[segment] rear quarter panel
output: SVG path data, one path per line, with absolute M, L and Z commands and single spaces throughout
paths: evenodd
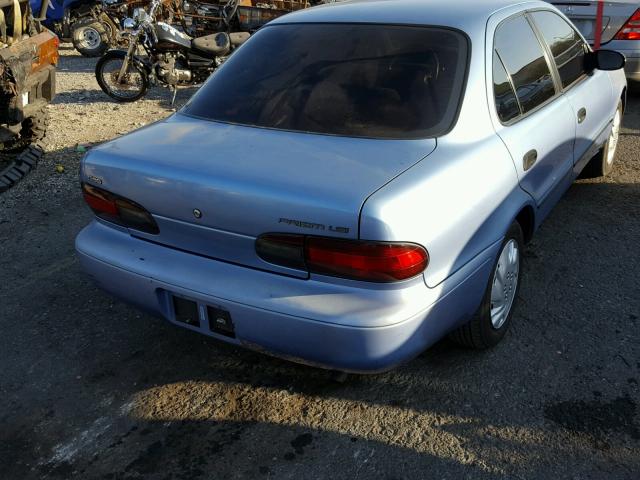
M 361 216 L 361 238 L 394 241 L 411 241 L 423 245 L 429 252 L 430 262 L 425 274 L 426 284 L 430 287 L 436 286 L 496 242 L 502 239 L 509 226 L 524 205 L 530 204 L 531 198 L 518 187 L 517 176 L 508 152 L 498 137 L 493 135 L 477 143 L 439 146 L 433 154 L 372 196 L 365 204 Z

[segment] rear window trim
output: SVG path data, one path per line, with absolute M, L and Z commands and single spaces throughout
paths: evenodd
M 538 24 L 532 14 L 539 12 L 545 12 L 554 14 L 561 19 L 575 32 L 576 32 L 586 46 L 588 52 L 593 52 L 593 48 L 578 29 L 573 24 L 571 20 L 560 12 L 547 8 L 542 7 L 533 9 L 527 11 L 530 17 L 536 33 L 543 42 L 545 48 L 553 61 L 554 70 L 556 70 L 560 85 L 560 92 L 564 93 L 570 90 L 590 77 L 589 73 L 584 73 L 570 84 L 563 86 L 558 66 L 548 44 L 544 38 Z
M 361 139 L 385 141 L 415 141 L 441 138 L 452 132 L 457 125 L 465 98 L 470 71 L 472 48 L 472 43 L 468 33 L 454 27 L 438 25 L 405 23 L 371 22 L 338 21 L 324 22 L 279 22 L 266 24 L 260 30 L 286 25 L 361 25 L 398 27 L 427 28 L 449 31 L 460 35 L 466 43 L 466 56 L 464 63 L 465 69 L 462 79 L 460 93 L 449 128 L 437 135 L 408 137 L 381 137 L 362 135 L 350 135 L 279 128 L 256 125 L 251 125 L 243 123 L 213 119 L 184 112 L 184 110 L 192 101 L 187 102 L 177 113 L 193 118 L 225 125 L 229 125 L 273 131 L 330 137 Z
M 528 23 L 542 51 L 551 75 L 554 86 L 554 95 L 532 109 L 524 113 L 507 122 L 502 121 L 497 113 L 497 106 L 494 98 L 493 102 L 494 106 L 494 111 L 500 123 L 504 127 L 510 127 L 528 118 L 544 108 L 564 94 L 557 70 L 556 64 L 546 43 L 539 33 L 537 26 L 533 21 L 529 14 L 533 11 L 554 11 L 551 9 L 541 7 L 534 9 L 522 10 L 507 17 L 501 20 L 493 31 L 492 47 L 492 51 L 496 51 L 500 57 L 495 47 L 495 39 L 496 33 L 502 24 L 519 16 L 523 16 Z M 515 85 L 508 70 L 507 75 L 514 89 Z M 518 103 L 520 104 L 519 98 Z

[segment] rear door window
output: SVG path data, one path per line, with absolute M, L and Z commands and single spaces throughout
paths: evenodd
M 555 95 L 555 87 L 549 64 L 545 57 L 543 48 L 528 21 L 523 14 L 506 20 L 499 25 L 495 33 L 494 48 L 511 78 L 523 115 L 544 103 Z
M 546 11 L 536 11 L 531 14 L 546 43 L 550 48 L 557 66 L 562 82 L 564 88 L 570 86 L 586 73 L 584 66 L 584 58 L 588 48 L 584 41 L 573 27 L 569 25 L 566 21 L 554 12 Z
M 278 24 L 262 28 L 212 76 L 182 111 L 186 114 L 217 121 L 275 129 L 347 136 L 404 139 L 442 136 L 453 127 L 462 98 L 468 60 L 468 39 L 460 32 L 444 28 L 361 24 Z

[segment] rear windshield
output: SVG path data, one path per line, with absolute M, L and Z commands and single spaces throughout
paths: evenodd
M 358 24 L 281 24 L 263 28 L 219 69 L 183 109 L 186 114 L 217 121 L 284 130 L 347 136 L 402 139 L 436 137 L 452 129 L 461 99 L 467 65 L 468 45 L 466 37 L 459 32 L 440 28 Z

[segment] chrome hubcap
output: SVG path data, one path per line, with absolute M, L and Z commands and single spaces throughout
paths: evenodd
M 612 164 L 614 160 L 617 147 L 619 139 L 619 135 L 621 126 L 621 115 L 620 110 L 617 110 L 613 121 L 612 130 L 609 138 L 609 142 L 607 156 L 606 160 L 608 165 Z
M 514 301 L 518 283 L 520 251 L 516 240 L 512 239 L 506 243 L 501 252 L 494 272 L 491 293 L 491 305 L 490 309 L 492 325 L 496 329 L 501 328 L 506 321 Z
M 101 39 L 100 38 L 100 34 L 94 28 L 86 27 L 82 32 L 82 42 L 84 47 L 92 49 L 96 48 L 99 44 Z

